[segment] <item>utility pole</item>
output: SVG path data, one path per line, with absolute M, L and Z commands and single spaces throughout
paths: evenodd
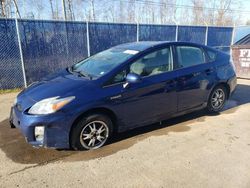
M 65 0 L 62 0 L 62 5 L 63 11 L 64 19 L 66 22 L 67 18 L 66 11 Z

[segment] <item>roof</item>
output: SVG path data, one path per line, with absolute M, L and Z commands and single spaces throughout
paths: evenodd
M 141 42 L 137 42 L 127 43 L 116 46 L 114 47 L 117 48 L 128 49 L 133 50 L 142 51 L 151 47 L 156 46 L 160 44 L 168 43 L 165 41 L 139 41 Z
M 250 45 L 250 34 L 248 34 L 248 35 L 244 37 L 235 43 L 234 45 Z
M 168 44 L 179 44 L 194 45 L 205 46 L 201 44 L 197 44 L 189 42 L 179 42 L 171 41 L 173 42 L 169 41 L 141 41 L 139 42 L 133 42 L 129 43 L 121 44 L 117 46 L 115 46 L 115 48 L 126 49 L 139 51 L 143 51 L 149 48 L 154 47 L 161 45 Z

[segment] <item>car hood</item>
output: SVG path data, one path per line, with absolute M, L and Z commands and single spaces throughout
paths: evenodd
M 93 81 L 88 79 L 89 78 L 80 77 L 74 74 L 69 73 L 66 69 L 56 74 L 51 75 L 47 77 L 41 81 L 33 84 L 26 89 L 21 92 L 18 96 L 21 100 L 25 98 L 29 98 L 32 101 L 36 102 L 46 98 L 59 96 L 61 97 L 74 96 L 82 92 L 78 90 L 84 90 L 85 93 L 89 93 L 85 91 L 90 91 L 93 86 Z

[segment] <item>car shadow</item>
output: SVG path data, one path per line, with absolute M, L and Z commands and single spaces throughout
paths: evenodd
M 111 155 L 117 152 L 128 148 L 140 141 L 152 136 L 157 136 L 166 135 L 170 132 L 182 132 L 189 131 L 192 127 L 192 122 L 204 122 L 207 117 L 213 115 L 219 115 L 217 114 L 207 114 L 205 110 L 202 110 L 195 112 L 178 117 L 167 120 L 161 123 L 157 123 L 135 129 L 115 135 L 105 146 L 96 150 L 84 151 L 58 150 L 42 148 L 37 149 L 26 143 L 23 137 L 20 133 L 18 129 L 10 129 L 9 123 L 7 119 L 1 122 L 0 123 L 0 149 L 5 153 L 8 158 L 17 163 L 28 164 L 37 164 L 41 165 L 50 162 L 59 160 L 66 161 L 73 161 L 88 160 L 102 157 L 106 156 Z M 250 85 L 238 84 L 236 90 L 234 94 L 226 104 L 225 107 L 221 113 L 235 113 L 239 106 L 250 102 Z
M 184 115 L 166 120 L 161 123 L 152 124 L 147 126 L 145 126 L 128 131 L 118 134 L 114 138 L 111 143 L 126 139 L 127 138 L 132 137 L 154 131 L 155 130 L 160 129 L 178 124 L 187 122 L 190 123 L 189 121 L 192 120 L 201 121 L 205 121 L 206 116 L 215 116 L 220 114 L 221 113 L 234 113 L 240 105 L 247 104 L 245 103 L 250 103 L 250 85 L 248 85 L 238 84 L 236 89 L 232 96 L 230 98 L 226 103 L 222 111 L 218 113 L 208 113 L 205 109 L 203 110 L 197 111 Z M 174 131 L 177 132 L 179 131 Z

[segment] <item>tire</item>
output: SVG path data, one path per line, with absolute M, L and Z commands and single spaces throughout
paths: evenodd
M 228 94 L 226 89 L 223 85 L 219 85 L 215 87 L 210 94 L 208 101 L 207 108 L 208 112 L 213 113 L 214 113 L 218 112 L 222 110 L 225 104 L 227 97 L 228 99 Z
M 70 143 L 71 147 L 75 150 L 90 150 L 99 148 L 103 146 L 111 136 L 113 131 L 113 124 L 111 120 L 108 116 L 101 114 L 93 114 L 84 117 L 77 122 L 75 126 L 73 126 L 71 133 L 70 139 Z

